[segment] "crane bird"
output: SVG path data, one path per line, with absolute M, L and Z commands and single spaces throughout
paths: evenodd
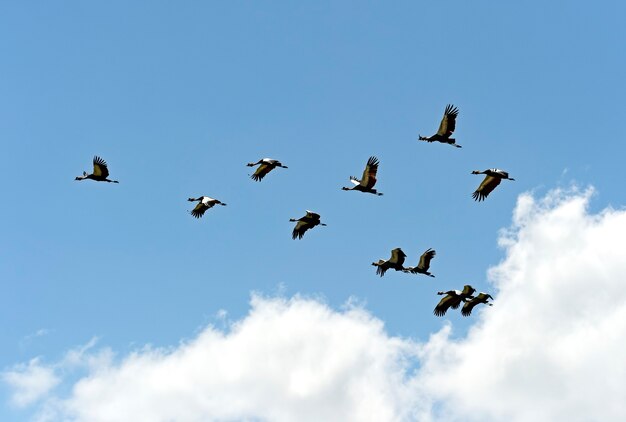
M 452 290 L 444 292 L 442 291 L 436 293 L 439 295 L 445 295 L 436 306 L 433 313 L 437 316 L 444 316 L 449 308 L 456 309 L 459 307 L 461 302 L 465 302 L 473 298 L 472 294 L 476 291 L 471 285 L 465 285 L 463 291 L 456 290 Z
M 377 262 L 373 262 L 372 265 L 377 267 L 376 273 L 382 277 L 388 269 L 393 269 L 397 271 L 400 271 L 404 269 L 402 265 L 405 261 L 406 255 L 400 248 L 396 248 L 391 251 L 391 258 L 385 261 L 381 259 Z
M 276 167 L 287 168 L 289 167 L 283 165 L 280 161 L 268 158 L 264 158 L 254 163 L 248 163 L 247 166 L 252 167 L 256 165 L 261 164 L 256 170 L 250 177 L 254 180 L 259 182 L 271 171 Z
M 436 277 L 431 274 L 428 270 L 430 266 L 430 261 L 436 256 L 436 251 L 429 247 L 421 256 L 418 265 L 414 267 L 408 267 L 402 270 L 407 273 L 418 274 L 423 274 L 432 277 Z
M 362 179 L 360 180 L 353 176 L 349 178 L 350 182 L 356 186 L 350 187 L 342 187 L 342 189 L 347 191 L 354 190 L 374 194 L 380 196 L 384 194 L 377 192 L 377 190 L 373 188 L 377 181 L 376 176 L 379 164 L 379 160 L 375 156 L 371 156 L 368 160 L 364 171 L 363 172 Z
M 456 120 L 459 113 L 458 108 L 453 105 L 447 104 L 446 108 L 437 133 L 430 137 L 419 136 L 419 140 L 430 142 L 438 141 L 438 142 L 450 144 L 458 148 L 462 146 L 455 144 L 455 139 L 450 137 L 455 130 Z
M 461 312 L 464 317 L 471 315 L 472 309 L 477 305 L 482 303 L 489 306 L 493 306 L 493 304 L 488 302 L 489 299 L 493 300 L 493 297 L 489 294 L 482 292 L 480 292 L 477 296 L 465 302 L 462 308 Z
M 297 222 L 297 223 L 293 230 L 292 235 L 292 239 L 301 239 L 304 235 L 306 231 L 318 225 L 325 226 L 327 224 L 321 223 L 320 219 L 320 215 L 312 211 L 306 210 L 306 215 L 298 219 L 291 218 L 289 221 L 292 222 Z
M 216 205 L 226 206 L 227 204 L 220 201 L 216 199 L 205 196 L 201 196 L 197 198 L 188 198 L 188 201 L 192 202 L 199 201 L 195 208 L 190 212 L 192 216 L 198 219 L 203 216 L 206 211 Z
M 96 181 L 103 181 L 111 183 L 119 183 L 117 180 L 108 180 L 109 173 L 107 165 L 105 161 L 101 158 L 97 156 L 94 156 L 93 161 L 93 174 L 88 174 L 84 171 L 82 176 L 78 176 L 74 179 L 78 181 L 89 179 Z
M 475 170 L 470 174 L 484 174 L 486 175 L 483 181 L 472 195 L 473 198 L 477 201 L 483 201 L 500 183 L 502 179 L 514 181 L 515 179 L 509 177 L 508 172 L 495 168 L 482 171 Z

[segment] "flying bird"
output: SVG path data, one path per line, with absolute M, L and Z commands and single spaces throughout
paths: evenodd
M 480 292 L 477 296 L 465 302 L 462 308 L 461 312 L 464 317 L 466 317 L 470 315 L 474 307 L 479 304 L 483 303 L 489 306 L 493 306 L 493 304 L 488 302 L 489 299 L 494 300 L 492 296 L 484 292 Z
M 312 211 L 306 210 L 306 215 L 298 219 L 291 218 L 289 221 L 292 222 L 297 222 L 293 230 L 292 235 L 292 239 L 301 239 L 306 231 L 318 225 L 325 226 L 327 224 L 321 223 L 320 219 L 320 215 Z
M 447 104 L 446 108 L 437 133 L 430 137 L 419 136 L 419 140 L 430 142 L 438 141 L 439 142 L 449 144 L 461 149 L 461 146 L 455 143 L 455 139 L 450 137 L 455 129 L 456 123 L 456 119 L 459 113 L 458 108 L 450 104 Z
M 472 295 L 476 290 L 470 285 L 465 285 L 463 291 L 456 290 L 452 290 L 444 292 L 442 291 L 436 293 L 439 295 L 445 295 L 436 306 L 433 313 L 437 316 L 444 316 L 449 308 L 456 309 L 459 307 L 461 302 L 465 302 L 468 300 L 473 298 Z
M 483 181 L 472 195 L 473 198 L 477 201 L 483 201 L 500 183 L 502 179 L 514 181 L 515 179 L 509 177 L 508 172 L 495 168 L 479 171 L 478 170 L 472 171 L 472 174 L 484 174 L 486 175 Z
M 373 262 L 372 265 L 377 267 L 376 273 L 382 277 L 388 269 L 393 269 L 397 271 L 400 271 L 404 269 L 402 265 L 405 261 L 406 255 L 400 248 L 396 248 L 391 251 L 391 258 L 385 261 L 381 259 L 377 262 Z
M 402 270 L 405 272 L 415 274 L 423 274 L 432 277 L 436 277 L 431 274 L 428 270 L 430 266 L 430 261 L 436 256 L 436 251 L 429 247 L 421 256 L 418 265 L 414 267 L 408 267 Z
M 353 176 L 350 176 L 349 181 L 355 185 L 351 188 L 347 187 L 342 187 L 342 189 L 347 191 L 352 190 L 375 194 L 375 195 L 382 196 L 383 194 L 378 192 L 373 188 L 376 183 L 377 179 L 376 177 L 379 164 L 379 160 L 375 156 L 371 156 L 368 160 L 364 171 L 361 180 L 360 180 Z
M 197 198 L 188 198 L 188 201 L 192 202 L 199 201 L 195 208 L 190 212 L 192 216 L 198 219 L 203 216 L 206 211 L 216 205 L 226 206 L 227 204 L 220 201 L 216 199 L 205 196 L 201 196 Z
M 247 166 L 252 167 L 256 165 L 261 164 L 251 176 L 252 179 L 259 182 L 271 171 L 276 167 L 287 168 L 289 167 L 283 165 L 280 161 L 268 158 L 264 158 L 254 163 L 248 163 Z
M 93 161 L 93 174 L 88 174 L 84 171 L 82 176 L 78 176 L 74 179 L 79 181 L 89 179 L 96 181 L 103 181 L 111 183 L 119 183 L 117 180 L 108 180 L 109 173 L 107 165 L 105 161 L 101 158 L 97 156 L 94 156 Z

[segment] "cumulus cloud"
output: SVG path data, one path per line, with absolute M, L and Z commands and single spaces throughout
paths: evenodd
M 8 370 L 2 374 L 2 379 L 12 390 L 11 400 L 13 404 L 19 407 L 24 407 L 33 403 L 45 395 L 52 389 L 59 384 L 60 380 L 55 374 L 53 369 L 47 366 L 41 364 L 39 358 L 34 358 L 26 364 L 19 364 Z
M 49 392 L 58 382 L 53 368 L 49 385 L 31 398 L 47 395 L 41 406 L 49 420 L 179 422 L 252 420 L 275 421 L 562 421 L 626 421 L 626 291 L 623 286 L 626 269 L 626 249 L 621 245 L 626 237 L 626 211 L 610 209 L 592 215 L 587 208 L 593 191 L 554 191 L 539 200 L 524 194 L 518 200 L 511 227 L 502 231 L 499 241 L 505 252 L 503 261 L 488 271 L 495 306 L 476 308 L 472 317 L 475 322 L 465 338 L 453 338 L 450 323 L 423 344 L 387 334 L 383 322 L 353 303 L 339 312 L 318 300 L 296 296 L 290 299 L 253 296 L 249 314 L 225 331 L 209 326 L 190 340 L 169 349 L 144 348 L 114 360 L 110 350 L 91 351 L 94 344 L 56 365 L 61 366 L 85 362 L 86 374 L 71 384 L 70 394 Z M 6 370 L 3 379 L 19 393 L 18 384 L 9 382 Z M 36 402 L 33 398 L 21 402 L 25 405 Z M 37 360 L 32 366 L 46 370 Z
M 501 234 L 500 243 L 506 250 L 506 259 L 488 272 L 497 293 L 495 305 L 483 313 L 464 339 L 453 342 L 446 330 L 430 340 L 431 351 L 423 357 L 420 375 L 427 388 L 442 404 L 446 420 L 479 421 L 626 421 L 626 290 L 623 285 L 626 274 L 626 211 L 607 209 L 596 215 L 588 213 L 588 204 L 593 192 L 568 193 L 557 190 L 538 201 L 529 195 L 521 195 L 515 210 L 512 227 Z

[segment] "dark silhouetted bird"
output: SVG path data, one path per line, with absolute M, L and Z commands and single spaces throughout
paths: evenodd
M 264 158 L 254 163 L 249 163 L 246 165 L 252 167 L 259 164 L 261 165 L 256 169 L 255 173 L 251 175 L 251 178 L 256 181 L 260 181 L 271 171 L 276 167 L 287 168 L 289 167 L 283 165 L 280 161 L 268 158 Z
M 484 292 L 480 292 L 477 296 L 465 302 L 462 308 L 461 312 L 464 317 L 466 317 L 470 315 L 474 307 L 479 304 L 483 303 L 489 306 L 493 306 L 493 304 L 488 302 L 489 299 L 494 300 L 492 296 Z
M 459 113 L 458 108 L 450 104 L 447 104 L 446 108 L 438 130 L 436 134 L 430 137 L 425 137 L 419 136 L 419 140 L 430 142 L 434 142 L 435 141 L 452 145 L 458 148 L 462 146 L 455 144 L 455 139 L 450 137 L 455 129 L 456 123 L 456 119 Z
M 188 198 L 189 202 L 200 201 L 191 212 L 190 210 L 191 215 L 196 218 L 202 217 L 206 211 L 216 205 L 226 206 L 227 204 L 220 201 L 216 199 L 211 198 L 207 196 L 203 196 L 196 198 Z
M 405 261 L 406 255 L 400 248 L 396 248 L 391 251 L 391 258 L 385 261 L 381 259 L 377 262 L 373 262 L 372 265 L 377 267 L 376 273 L 382 277 L 388 269 L 393 269 L 397 271 L 400 271 L 404 269 L 402 265 Z
M 463 291 L 456 290 L 452 290 L 444 292 L 442 291 L 436 293 L 439 295 L 445 295 L 440 301 L 435 308 L 433 313 L 437 316 L 444 316 L 449 308 L 456 309 L 461 305 L 459 304 L 473 298 L 472 295 L 476 290 L 470 285 L 465 285 Z
M 430 248 L 424 252 L 421 256 L 418 265 L 414 267 L 408 267 L 403 270 L 405 272 L 415 274 L 422 274 L 427 275 L 431 277 L 436 277 L 431 274 L 428 270 L 430 266 L 430 262 L 434 257 L 436 255 L 436 251 Z
M 342 190 L 354 190 L 374 194 L 380 196 L 384 194 L 377 192 L 377 190 L 373 188 L 376 183 L 377 179 L 376 177 L 379 163 L 379 160 L 375 156 L 371 156 L 368 160 L 364 171 L 361 180 L 360 180 L 353 176 L 350 176 L 350 181 L 356 186 L 350 187 L 342 187 Z
M 471 196 L 477 201 L 483 201 L 500 183 L 502 179 L 505 179 L 514 181 L 515 179 L 509 177 L 509 174 L 505 171 L 495 168 L 482 171 L 477 171 L 479 170 L 472 171 L 472 174 L 485 174 L 486 176 L 482 182 L 476 190 Z
M 297 223 L 293 230 L 292 235 L 292 239 L 301 239 L 306 231 L 318 225 L 325 226 L 327 224 L 321 223 L 320 219 L 320 215 L 312 211 L 306 210 L 306 215 L 298 219 L 291 218 L 289 221 Z
M 82 180 L 89 179 L 97 181 L 102 181 L 112 183 L 119 183 L 117 180 L 108 180 L 109 173 L 107 165 L 105 161 L 101 158 L 97 156 L 94 156 L 93 161 L 93 174 L 87 174 L 87 172 L 83 172 L 83 176 L 79 176 L 74 179 L 77 180 Z

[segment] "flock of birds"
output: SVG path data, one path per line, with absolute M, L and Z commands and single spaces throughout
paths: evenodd
M 473 308 L 479 304 L 493 305 L 488 301 L 494 297 L 481 291 L 474 297 L 475 289 L 469 285 L 465 285 L 462 290 L 439 291 L 437 295 L 445 295 L 434 308 L 434 315 L 443 317 L 449 308 L 458 309 L 461 303 L 464 303 L 461 312 L 462 316 L 469 316 Z M 418 264 L 414 267 L 403 267 L 406 255 L 400 248 L 396 248 L 391 251 L 391 257 L 387 260 L 381 259 L 371 264 L 376 267 L 376 274 L 382 277 L 390 269 L 412 274 L 422 274 L 427 276 L 434 277 L 429 271 L 431 260 L 436 256 L 436 251 L 430 248 L 421 255 Z M 452 105 L 447 105 L 438 130 L 435 134 L 429 137 L 419 136 L 419 140 L 429 142 L 438 142 L 451 145 L 457 148 L 461 148 L 451 136 L 455 129 L 459 109 Z M 341 187 L 347 191 L 358 191 L 379 196 L 384 195 L 374 188 L 377 181 L 377 173 L 380 161 L 372 155 L 367 162 L 361 178 L 349 177 L 352 187 Z M 506 171 L 495 168 L 482 171 L 472 171 L 472 174 L 484 174 L 485 177 L 477 189 L 473 192 L 472 197 L 477 201 L 484 201 L 489 195 L 503 180 L 513 180 Z M 302 239 L 306 231 L 319 225 L 326 226 L 318 213 L 307 210 L 305 216 L 297 219 L 292 218 L 288 221 L 297 223 L 292 232 L 292 239 Z M 116 180 L 110 180 L 107 164 L 102 158 L 95 156 L 93 160 L 93 171 L 90 175 L 86 172 L 74 179 L 79 181 L 88 179 L 100 182 L 120 183 Z M 259 182 L 269 173 L 276 168 L 289 168 L 276 159 L 264 158 L 254 163 L 248 163 L 249 168 L 259 165 L 250 178 Z M 217 205 L 226 206 L 226 204 L 217 199 L 206 196 L 201 196 L 197 198 L 189 198 L 188 201 L 198 203 L 190 213 L 194 218 L 201 218 L 207 210 Z

